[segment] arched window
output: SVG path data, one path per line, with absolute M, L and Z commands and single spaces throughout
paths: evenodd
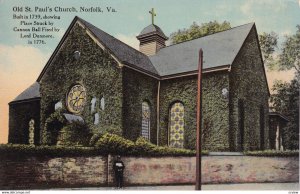
M 92 114 L 95 110 L 97 99 L 96 97 L 93 97 L 91 101 L 91 112 Z
M 170 110 L 169 129 L 169 146 L 172 147 L 179 148 L 183 148 L 184 146 L 184 107 L 182 103 L 178 102 L 177 102 L 172 105 Z
M 34 130 L 34 123 L 35 125 L 34 119 L 31 119 L 29 122 L 29 143 L 30 145 L 34 145 L 34 136 L 35 130 L 34 132 L 35 128 Z
M 55 111 L 62 108 L 62 102 L 61 101 L 57 101 L 59 102 L 55 103 L 55 109 L 54 107 Z
M 144 101 L 142 104 L 142 127 L 141 136 L 148 140 L 150 139 L 150 108 L 149 103 Z
M 103 95 L 100 100 L 100 106 L 101 110 L 104 110 L 105 108 L 105 100 Z
M 100 113 L 96 113 L 94 116 L 94 125 L 98 125 L 100 121 L 100 118 L 98 117 L 100 117 L 99 114 Z

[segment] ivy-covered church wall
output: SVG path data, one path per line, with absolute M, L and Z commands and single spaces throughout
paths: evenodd
M 268 105 L 268 96 L 269 98 L 267 82 L 264 73 L 264 66 L 259 53 L 259 45 L 255 28 L 252 28 L 232 66 L 230 74 L 230 117 L 230 128 L 232 133 L 230 135 L 232 140 L 230 143 L 231 150 L 239 151 L 246 150 L 255 150 L 268 148 L 269 131 L 268 115 L 269 108 Z M 241 105 L 239 108 L 239 99 L 243 104 L 244 119 L 241 118 Z M 260 120 L 261 115 L 263 115 L 264 134 L 261 133 L 260 128 L 262 123 Z M 244 126 L 244 133 L 241 129 L 241 125 L 242 121 Z M 260 141 L 263 136 L 264 142 Z M 264 148 L 260 148 L 262 143 Z M 244 141 L 240 141 L 242 137 Z
M 223 95 L 221 91 L 225 89 L 229 91 L 229 76 L 227 71 L 221 71 L 217 72 L 204 74 L 203 79 L 203 86 L 202 113 L 203 117 L 202 122 L 202 144 L 204 150 L 217 151 L 229 151 L 229 103 L 228 98 Z
M 202 138 L 202 149 L 213 151 L 228 151 L 229 147 L 229 131 L 229 114 L 228 101 L 222 97 L 222 88 L 228 88 L 228 72 L 215 72 L 213 73 L 205 73 L 203 77 L 202 86 Z M 171 106 L 176 102 L 182 102 L 184 106 L 184 147 L 190 149 L 195 149 L 196 143 L 196 133 L 197 87 L 197 75 L 161 81 L 160 110 L 160 127 L 159 132 L 160 134 L 159 145 L 168 145 L 169 141 L 169 114 Z
M 50 131 L 45 131 L 45 121 L 55 112 L 54 107 L 59 100 L 62 104 L 61 112 L 70 114 L 66 107 L 66 96 L 72 86 L 76 84 L 81 84 L 86 90 L 87 100 L 83 110 L 79 115 L 89 127 L 93 133 L 102 133 L 106 131 L 122 134 L 122 101 L 123 97 L 122 90 L 122 70 L 108 52 L 103 50 L 97 44 L 86 32 L 84 28 L 77 24 L 75 24 L 65 41 L 41 79 L 40 85 L 41 101 L 41 125 L 43 142 L 46 143 Z M 74 57 L 74 51 L 80 51 L 80 57 L 77 61 Z M 99 123 L 94 125 L 96 112 L 99 116 Z M 93 98 L 96 98 L 94 111 L 91 107 Z M 101 106 L 101 98 L 104 98 Z
M 9 134 L 8 143 L 19 144 L 29 144 L 29 122 L 32 118 L 34 121 L 34 144 L 37 145 L 39 144 L 40 136 L 40 99 L 33 99 L 33 100 L 25 102 L 10 103 L 9 106 Z
M 123 70 L 123 93 L 124 97 L 123 108 L 123 133 L 124 137 L 132 140 L 136 140 L 141 135 L 142 125 L 142 104 L 145 100 L 150 106 L 150 141 L 156 145 L 157 139 L 157 130 L 156 132 L 157 124 L 156 111 L 157 103 L 156 98 L 157 100 L 157 93 L 158 81 L 154 78 L 130 69 L 125 67 Z

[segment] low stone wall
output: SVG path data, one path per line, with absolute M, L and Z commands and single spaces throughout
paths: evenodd
M 106 156 L 98 156 L 96 157 L 69 157 L 57 158 L 39 157 L 17 158 L 7 157 L 5 158 L 1 157 L 0 166 L 0 189 L 36 189 L 64 187 L 96 186 L 107 186 L 108 180 L 108 165 Z
M 265 157 L 243 156 L 204 156 L 202 159 L 202 184 L 217 183 L 246 183 L 269 182 L 299 182 L 299 161 L 298 157 L 289 157 L 285 158 L 281 157 Z M 194 184 L 195 180 L 196 165 L 196 161 L 195 157 L 166 157 L 162 158 L 123 158 L 126 165 L 125 178 L 125 182 L 128 184 L 170 184 L 174 183 L 179 184 Z
M 152 158 L 139 158 L 127 157 L 129 158 L 124 158 L 124 162 L 126 166 L 124 174 L 124 182 L 128 184 L 141 185 L 146 183 L 154 185 L 157 184 L 170 184 L 174 183 L 179 184 L 193 184 L 195 181 L 195 174 L 196 170 L 195 163 L 195 157 L 174 157 Z
M 285 158 L 281 157 L 265 157 L 243 156 L 213 156 L 211 157 L 203 157 L 202 174 L 204 183 L 248 183 L 271 182 L 299 182 L 299 157 L 289 157 Z
M 9 157 L 2 156 L 0 163 L 0 189 L 29 189 L 63 187 L 112 186 L 114 181 L 112 166 L 113 158 L 110 156 L 78 157 L 59 157 L 55 158 L 43 157 L 29 157 L 25 158 Z M 266 182 L 299 182 L 299 161 L 298 157 L 265 157 L 243 156 L 204 156 L 202 159 L 202 180 L 203 184 L 214 183 L 243 183 Z M 125 185 L 157 185 L 180 184 L 194 184 L 196 168 L 195 165 L 195 157 L 149 157 L 145 158 L 137 157 L 123 157 L 122 159 L 126 167 L 125 169 L 124 178 Z

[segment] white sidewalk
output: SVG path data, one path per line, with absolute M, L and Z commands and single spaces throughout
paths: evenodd
M 281 190 L 294 191 L 298 191 L 299 189 L 299 183 L 246 183 L 244 184 L 216 184 L 202 185 L 202 190 Z M 195 186 L 193 185 L 177 185 L 175 186 L 132 186 L 123 188 L 122 190 L 195 190 Z M 69 190 L 116 190 L 115 188 L 111 187 L 90 187 L 88 188 L 73 188 Z

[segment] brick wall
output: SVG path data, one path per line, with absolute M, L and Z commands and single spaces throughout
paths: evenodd
M 33 157 L 23 158 L 2 156 L 0 161 L 0 190 L 5 189 L 27 189 L 69 187 L 82 187 L 95 186 L 100 187 L 113 186 L 114 178 L 112 168 L 113 156 L 75 157 L 58 157 L 54 158 L 46 157 Z M 240 183 L 263 182 L 299 182 L 299 159 L 296 157 L 264 157 L 242 156 L 206 156 L 202 158 L 202 180 L 204 184 L 213 183 Z M 147 158 L 135 157 L 123 157 L 122 159 L 126 167 L 124 177 L 125 185 L 157 185 L 180 184 L 194 184 L 195 180 L 195 157 L 151 157 Z
M 2 175 L 0 179 L 0 189 L 29 189 L 67 187 L 94 186 L 107 186 L 107 157 L 98 156 L 96 157 L 59 157 L 55 158 L 41 157 L 15 158 L 9 157 L 1 157 L 0 168 L 0 174 Z
M 242 156 L 210 156 L 202 158 L 202 181 L 204 184 L 213 183 L 239 183 L 262 182 L 298 182 L 299 178 L 299 159 L 294 157 L 286 158 Z M 166 157 L 162 158 L 123 158 L 126 166 L 125 175 L 125 183 L 136 185 L 147 183 L 148 184 L 170 184 L 174 183 L 179 184 L 193 184 L 195 180 L 195 172 L 196 170 L 195 157 Z
M 179 157 L 173 158 L 175 157 L 153 158 L 136 158 L 130 157 L 128 158 L 124 158 L 125 167 L 124 182 L 128 184 L 141 185 L 145 183 L 152 185 L 153 184 L 163 184 L 182 183 L 180 184 L 187 183 L 185 184 L 193 183 L 195 179 L 195 158 L 191 157 Z
M 290 157 L 286 158 L 282 157 L 264 157 L 242 156 L 213 156 L 211 157 L 203 157 L 202 173 L 204 183 L 248 183 L 271 182 L 299 182 L 299 157 Z

